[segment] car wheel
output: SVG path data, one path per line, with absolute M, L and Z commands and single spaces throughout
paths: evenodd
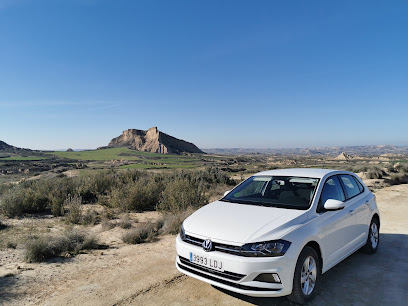
M 292 292 L 288 297 L 292 301 L 298 304 L 305 304 L 308 300 L 312 298 L 315 292 L 320 279 L 321 271 L 321 264 L 318 256 L 316 252 L 313 248 L 306 246 L 302 251 L 299 256 L 295 269 Z
M 377 218 L 373 218 L 370 224 L 368 236 L 367 241 L 363 249 L 366 253 L 373 254 L 377 252 L 379 245 L 380 238 L 379 229 L 379 222 Z

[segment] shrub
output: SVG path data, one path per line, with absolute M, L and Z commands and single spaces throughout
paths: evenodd
M 141 179 L 125 187 L 120 187 L 113 190 L 111 200 L 112 206 L 119 208 L 122 212 L 135 211 L 143 211 L 154 210 L 155 207 L 159 199 L 162 188 L 161 182 L 157 182 L 152 179 Z
M 111 229 L 115 227 L 116 225 L 115 223 L 106 218 L 102 218 L 101 225 L 103 231 L 106 231 Z
M 154 237 L 156 237 L 158 234 L 159 229 L 156 224 L 150 222 L 146 222 L 148 223 L 140 224 L 137 228 L 126 231 L 122 236 L 122 239 L 124 243 L 131 244 L 138 244 L 152 241 Z
M 131 220 L 128 215 L 124 215 L 124 217 L 123 215 L 119 222 L 119 226 L 124 229 L 128 229 L 132 227 L 132 223 Z
M 48 202 L 48 198 L 39 193 L 32 189 L 23 189 L 16 186 L 7 191 L 2 197 L 0 205 L 0 211 L 5 215 L 9 217 L 13 217 L 21 215 L 28 213 L 33 213 L 40 212 L 46 209 Z
M 177 180 L 168 183 L 163 192 L 161 196 L 160 201 L 157 207 L 158 210 L 172 212 L 184 211 L 190 207 L 199 207 L 207 203 L 208 199 L 205 195 L 203 186 L 198 183 L 194 183 L 186 179 L 182 179 L 181 180 Z
M 25 261 L 30 263 L 33 262 L 41 262 L 50 258 L 66 254 L 74 255 L 78 254 L 82 250 L 89 249 L 93 249 L 97 247 L 95 236 L 88 236 L 81 232 L 75 231 L 66 231 L 63 235 L 57 236 L 52 236 L 32 237 L 27 240 L 25 246 Z
M 389 180 L 387 180 L 387 183 L 390 183 L 391 185 L 406 184 L 408 183 L 408 175 L 394 174 L 393 176 L 392 174 Z
M 65 220 L 67 223 L 78 224 L 81 222 L 82 218 L 82 201 L 80 196 L 75 195 L 73 196 L 68 196 L 64 202 L 64 206 L 67 206 L 68 210 L 68 212 L 65 217 Z
M 100 217 L 96 211 L 92 210 L 88 210 L 87 212 L 82 214 L 80 223 L 83 225 L 93 225 L 97 224 L 100 220 Z
M 167 213 L 164 215 L 162 220 L 163 224 L 161 231 L 162 234 L 178 234 L 180 230 L 182 222 L 190 215 L 194 212 L 194 209 L 190 208 L 187 209 L 187 210 L 174 213 Z
M 0 184 L 0 196 L 13 187 L 13 185 L 11 184 L 7 184 L 3 183 L 5 184 Z
M 6 247 L 10 249 L 16 249 L 17 247 L 17 243 L 13 242 L 14 241 L 9 241 L 6 243 Z
M 376 168 L 372 168 L 374 169 L 369 170 L 367 174 L 368 178 L 371 179 L 382 179 L 385 174 L 386 176 L 386 174 L 383 170 Z

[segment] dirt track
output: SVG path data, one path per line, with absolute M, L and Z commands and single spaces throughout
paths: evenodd
M 38 265 L 24 265 L 28 269 L 34 266 L 34 270 L 26 270 L 15 276 L 0 279 L 0 304 L 83 305 L 268 305 L 292 305 L 284 298 L 265 299 L 261 298 L 251 298 L 217 289 L 207 284 L 179 274 L 174 265 L 175 255 L 174 236 L 167 236 L 152 244 L 128 246 L 121 245 L 116 248 L 84 254 L 62 263 L 57 261 Z M 361 252 L 356 253 L 323 275 L 320 291 L 310 305 L 408 305 L 408 232 L 408 185 L 399 185 L 380 190 L 376 194 L 381 214 L 381 234 L 380 249 L 376 255 L 367 255 Z

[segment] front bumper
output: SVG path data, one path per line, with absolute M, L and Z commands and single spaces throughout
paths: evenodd
M 200 247 L 182 241 L 178 234 L 176 241 L 177 254 L 176 263 L 177 268 L 180 272 L 215 286 L 231 291 L 245 295 L 257 297 L 275 297 L 289 295 L 292 290 L 293 278 L 297 255 L 293 243 L 284 256 L 276 257 L 258 257 L 260 258 L 238 256 L 217 251 L 210 252 L 206 252 Z M 190 251 L 197 255 L 204 256 L 222 262 L 224 266 L 224 273 L 220 273 L 210 269 L 198 266 L 189 262 Z M 253 281 L 260 273 L 277 273 L 281 279 L 281 283 L 272 283 Z

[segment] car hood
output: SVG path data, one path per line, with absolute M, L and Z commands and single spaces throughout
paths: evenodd
M 232 203 L 219 201 L 216 201 L 203 207 L 194 213 L 184 221 L 183 225 L 187 235 L 191 235 L 203 239 L 211 239 L 215 241 L 240 244 L 278 239 L 282 238 L 284 234 L 299 226 L 307 220 L 307 211 L 301 210 L 289 209 Z

